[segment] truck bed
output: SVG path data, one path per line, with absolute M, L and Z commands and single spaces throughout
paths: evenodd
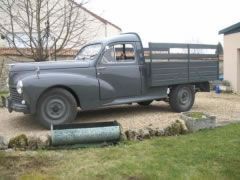
M 152 43 L 149 43 L 149 48 L 145 50 L 145 61 L 147 64 L 149 75 L 150 82 L 150 86 L 165 86 L 169 85 L 190 83 L 199 82 L 203 82 L 210 81 L 218 79 L 219 73 L 218 47 L 217 45 L 193 44 Z

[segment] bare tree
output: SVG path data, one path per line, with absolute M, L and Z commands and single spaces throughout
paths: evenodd
M 0 0 L 0 16 L 4 17 L 4 19 L 0 21 L 0 33 L 7 41 L 10 47 L 14 47 L 19 54 L 25 57 L 33 59 L 36 61 L 44 61 L 55 54 L 67 49 L 78 48 L 84 44 L 85 44 L 88 38 L 89 30 L 88 25 L 95 20 L 86 15 L 85 11 L 81 7 L 87 2 L 76 3 L 72 0 Z

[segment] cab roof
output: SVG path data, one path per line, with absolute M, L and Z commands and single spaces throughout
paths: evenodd
M 107 38 L 93 42 L 91 43 L 97 43 L 110 44 L 116 42 L 137 42 L 141 41 L 141 40 L 138 34 L 136 33 L 125 33 L 115 36 Z

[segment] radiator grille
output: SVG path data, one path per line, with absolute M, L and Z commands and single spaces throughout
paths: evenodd
M 11 100 L 15 103 L 21 103 L 22 99 L 23 99 L 21 95 L 19 95 L 16 89 L 17 88 L 10 88 L 10 94 Z

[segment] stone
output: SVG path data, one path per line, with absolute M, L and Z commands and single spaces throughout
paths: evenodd
M 147 127 L 147 129 L 149 132 L 150 136 L 153 136 L 151 137 L 156 136 L 157 131 L 156 130 L 155 128 L 151 127 Z
M 186 133 L 184 126 L 182 122 L 178 120 L 176 120 L 176 121 L 166 128 L 164 130 L 164 135 L 167 136 L 175 136 L 183 134 L 187 134 Z
M 0 108 L 4 107 L 3 106 L 3 103 L 1 97 L 0 98 Z
M 156 131 L 156 136 L 164 136 L 164 129 L 161 129 L 157 128 Z
M 126 133 L 124 133 L 121 131 L 120 137 L 120 141 L 126 141 L 128 139 L 126 135 Z
M 5 152 L 9 153 L 14 151 L 14 149 L 8 148 L 4 150 L 6 151 Z
M 37 145 L 38 149 L 44 149 L 50 146 L 51 144 L 51 137 L 48 135 L 43 135 L 39 137 L 38 140 Z
M 120 128 L 120 141 L 126 141 L 128 139 L 125 132 L 124 131 L 124 130 L 121 124 L 119 122 L 118 124 Z
M 150 139 L 151 137 L 151 136 L 148 129 L 140 129 L 138 132 L 138 134 L 137 139 L 141 140 L 146 139 Z
M 185 121 L 180 118 L 178 121 L 182 124 L 181 126 L 182 130 L 184 133 L 184 134 L 188 132 L 189 131 L 186 125 Z
M 128 140 L 137 140 L 137 131 L 133 130 L 127 130 L 125 133 L 127 137 Z
M 28 149 L 31 150 L 37 150 L 38 148 L 38 144 L 39 138 L 38 138 L 34 136 L 30 136 L 29 138 L 28 136 Z
M 8 143 L 7 143 L 5 138 L 2 136 L 0 136 L 0 150 L 4 150 L 8 149 Z
M 181 119 L 185 121 L 186 126 L 190 132 L 195 132 L 202 129 L 208 129 L 215 128 L 216 126 L 216 117 L 214 116 L 209 115 L 204 113 L 204 115 L 202 117 L 198 118 L 191 117 L 191 112 L 183 112 L 185 113 L 181 113 Z
M 26 135 L 25 134 L 21 134 L 21 135 L 11 138 L 8 145 L 9 148 L 17 149 L 22 150 L 26 150 L 28 145 L 28 139 Z

